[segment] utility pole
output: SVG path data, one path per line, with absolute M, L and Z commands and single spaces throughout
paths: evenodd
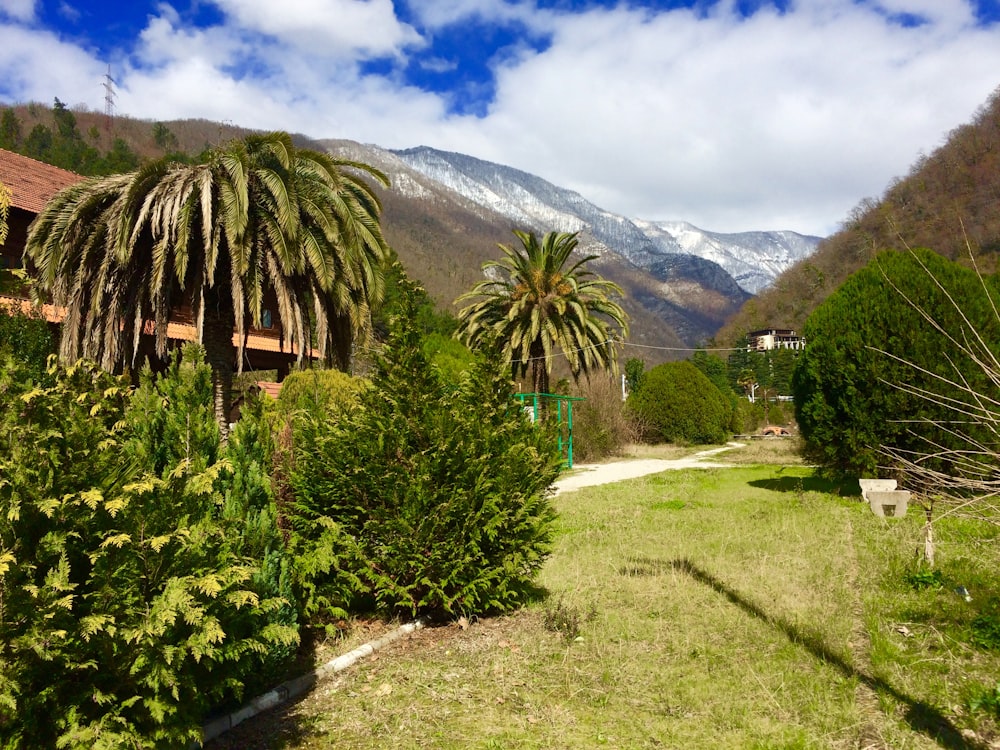
M 105 130 L 111 131 L 114 117 L 114 100 L 115 96 L 114 87 L 115 82 L 111 75 L 111 70 L 109 63 L 103 85 L 105 92 Z

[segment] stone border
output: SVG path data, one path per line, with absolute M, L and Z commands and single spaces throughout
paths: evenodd
M 425 626 L 425 620 L 419 619 L 413 622 L 404 624 L 382 637 L 361 646 L 332 660 L 312 671 L 283 683 L 267 693 L 253 699 L 237 710 L 224 716 L 219 717 L 204 725 L 202 744 L 216 738 L 246 720 L 278 706 L 305 693 L 315 685 L 320 679 L 343 670 L 392 642 Z

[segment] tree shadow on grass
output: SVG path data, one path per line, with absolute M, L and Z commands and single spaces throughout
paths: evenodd
M 814 474 L 805 477 L 793 476 L 777 476 L 765 479 L 753 480 L 747 483 L 754 487 L 779 492 L 815 492 L 841 496 L 860 496 L 860 489 L 855 480 L 846 478 L 832 477 L 826 477 Z
M 834 667 L 846 677 L 855 678 L 873 690 L 891 697 L 905 708 L 905 719 L 912 729 L 929 737 L 948 750 L 987 750 L 988 746 L 963 736 L 951 720 L 931 705 L 903 693 L 885 681 L 859 669 L 829 647 L 820 635 L 808 632 L 780 617 L 774 616 L 686 558 L 680 558 L 668 562 L 649 558 L 632 558 L 630 564 L 645 571 L 656 570 L 663 572 L 669 570 L 685 573 L 696 581 L 709 587 L 748 614 L 766 623 L 786 636 L 789 641 L 804 648 L 816 658 Z

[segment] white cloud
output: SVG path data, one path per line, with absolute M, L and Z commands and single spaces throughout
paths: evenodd
M 967 120 L 1000 81 L 1000 30 L 959 29 L 952 21 L 906 28 L 869 9 L 844 0 L 806 3 L 785 14 L 765 10 L 746 20 L 721 10 L 705 16 L 681 10 L 654 15 L 622 8 L 562 17 L 551 49 L 500 70 L 497 99 L 484 122 L 462 124 L 488 133 L 482 156 L 513 164 L 575 189 L 605 208 L 647 218 L 683 218 L 711 229 L 788 228 L 816 232 L 830 231 L 862 197 L 880 193 L 890 179 L 905 172 L 920 150 L 936 147 L 949 129 Z M 481 132 L 474 132 L 467 142 L 483 144 Z
M 21 22 L 29 22 L 34 20 L 35 16 L 35 12 L 36 0 L 2 0 L 0 3 L 0 17 L 5 16 Z
M 35 101 L 49 103 L 56 97 L 67 103 L 101 100 L 100 87 L 106 66 L 76 46 L 63 42 L 49 32 L 29 30 L 20 27 L 0 24 L 0 99 L 11 102 Z
M 964 0 L 798 0 L 783 14 L 767 6 L 744 20 L 731 0 L 697 10 L 599 9 L 576 12 L 538 10 L 533 3 L 497 0 L 410 0 L 416 26 L 432 39 L 434 29 L 467 20 L 514 19 L 552 37 L 551 47 L 540 53 L 526 46 L 496 60 L 497 92 L 484 117 L 449 115 L 443 96 L 404 85 L 397 76 L 360 75 L 357 63 L 372 56 L 402 59 L 425 44 L 418 32 L 398 19 L 389 0 L 245 0 L 217 0 L 225 15 L 220 26 L 190 29 L 169 5 L 160 6 L 135 44 L 114 61 L 119 111 L 143 118 L 204 117 L 255 128 L 283 128 L 321 138 L 348 138 L 395 148 L 425 144 L 510 164 L 575 190 L 605 209 L 648 219 L 683 219 L 716 231 L 783 228 L 815 233 L 831 231 L 864 196 L 879 196 L 892 178 L 904 174 L 919 154 L 939 146 L 949 130 L 968 120 L 1000 82 L 1000 27 L 975 27 L 971 4 Z M 0 99 L 103 103 L 100 84 L 107 62 L 46 32 L 0 22 Z M 925 22 L 910 26 L 899 21 L 900 13 L 921 17 Z M 430 52 L 422 64 L 442 62 Z
M 400 22 L 396 17 L 392 0 L 241 0 L 216 0 L 216 4 L 226 13 L 230 21 L 242 29 L 279 39 L 303 53 L 327 57 L 373 56 L 398 54 L 402 47 L 421 44 L 421 38 L 413 28 Z

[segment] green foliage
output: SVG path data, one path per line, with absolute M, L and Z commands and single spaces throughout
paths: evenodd
M 729 399 L 690 361 L 666 363 L 656 366 L 647 373 L 640 389 L 629 396 L 626 407 L 640 420 L 646 433 L 644 437 L 651 441 L 702 443 L 723 443 L 729 434 L 732 406 Z
M 573 257 L 578 241 L 577 233 L 548 232 L 539 240 L 534 233 L 514 230 L 522 246 L 516 248 L 500 245 L 504 259 L 485 263 L 482 268 L 486 277 L 456 301 L 468 304 L 459 311 L 460 325 L 457 335 L 473 349 L 499 345 L 498 351 L 517 377 L 524 377 L 530 368 L 533 393 L 549 393 L 549 380 L 554 354 L 564 356 L 575 381 L 580 375 L 603 370 L 617 372 L 617 342 L 628 335 L 628 316 L 616 300 L 623 292 L 618 286 L 588 270 L 586 265 L 597 256 Z
M 916 569 L 909 571 L 904 574 L 904 582 L 914 590 L 933 589 L 939 589 L 943 587 L 944 583 L 944 576 L 940 569 L 921 566 Z
M 624 372 L 626 379 L 627 390 L 630 393 L 637 391 L 641 387 L 645 372 L 645 362 L 638 358 L 630 358 L 625 362 Z
M 968 703 L 969 711 L 976 712 L 983 712 L 988 713 L 1000 720 L 1000 681 L 995 686 L 989 687 L 982 687 L 975 691 Z
M 39 385 L 19 366 L 0 371 L 0 746 L 11 748 L 62 747 L 185 747 L 199 738 L 201 722 L 210 706 L 238 694 L 246 679 L 258 671 L 274 647 L 288 649 L 297 639 L 296 629 L 281 620 L 287 601 L 264 591 L 261 559 L 245 553 L 260 542 L 247 531 L 255 523 L 247 507 L 223 509 L 232 497 L 251 498 L 245 460 L 212 459 L 213 435 L 189 440 L 190 452 L 169 452 L 156 443 L 164 439 L 144 426 L 159 408 L 172 413 L 158 423 L 176 435 L 194 432 L 184 414 L 192 412 L 191 421 L 211 425 L 211 407 L 200 384 L 205 366 L 192 361 L 174 367 L 161 381 L 144 380 L 134 402 L 125 383 L 85 363 L 50 369 L 48 383 Z M 239 490 L 234 468 L 244 471 Z
M 10 108 L 4 108 L 2 114 L 0 114 L 0 148 L 12 151 L 17 151 L 21 142 L 21 125 L 15 111 Z
M 760 404 L 751 403 L 747 398 L 737 398 L 734 405 L 730 426 L 732 431 L 737 434 L 748 434 L 756 431 L 763 423 L 763 410 Z
M 809 344 L 798 359 L 793 378 L 796 416 L 808 455 L 820 465 L 848 474 L 873 477 L 884 460 L 881 447 L 921 452 L 929 449 L 928 439 L 936 442 L 935 449 L 968 446 L 955 435 L 932 426 L 931 421 L 951 422 L 956 418 L 952 410 L 900 389 L 901 385 L 955 397 L 940 378 L 963 379 L 980 393 L 991 393 L 995 387 L 976 363 L 950 347 L 945 337 L 926 320 L 921 310 L 959 340 L 971 335 L 970 324 L 999 352 L 1000 326 L 984 284 L 994 300 L 999 290 L 996 278 L 981 280 L 977 274 L 931 252 L 922 249 L 912 253 L 889 251 L 880 254 L 865 268 L 853 275 L 811 315 L 803 332 Z M 934 278 L 959 302 L 967 322 L 938 287 Z M 971 437 L 992 442 L 992 436 L 970 424 Z
M 283 382 L 278 399 L 279 412 L 283 415 L 289 416 L 297 413 L 317 417 L 330 413 L 340 413 L 356 405 L 362 392 L 366 386 L 366 381 L 336 370 L 310 368 L 290 373 Z
M 463 344 L 451 336 L 436 332 L 428 334 L 424 337 L 422 347 L 425 355 L 432 364 L 437 367 L 445 382 L 454 384 L 458 382 L 463 374 L 473 366 L 475 359 L 473 353 Z
M 723 394 L 727 394 L 732 390 L 728 376 L 728 362 L 717 355 L 711 354 L 701 349 L 692 354 L 691 361 Z
M 315 565 L 313 581 L 304 581 L 311 608 L 320 600 L 344 607 L 375 606 L 379 611 L 435 614 L 499 612 L 518 606 L 530 591 L 530 583 L 548 553 L 553 512 L 545 493 L 557 474 L 561 461 L 553 434 L 546 427 L 529 424 L 510 397 L 511 385 L 494 364 L 480 359 L 455 388 L 443 382 L 424 354 L 412 322 L 402 315 L 393 328 L 384 358 L 378 360 L 371 388 L 362 393 L 362 408 L 314 422 L 296 438 L 292 484 L 296 498 L 289 512 L 296 548 L 306 558 L 316 557 L 329 565 L 325 571 Z
M 128 171 L 138 166 L 139 158 L 122 138 L 115 138 L 110 151 L 103 154 L 84 140 L 78 129 L 75 115 L 56 97 L 52 110 L 55 130 L 40 123 L 36 124 L 22 143 L 21 124 L 13 109 L 5 109 L 0 119 L 0 147 L 15 151 L 52 165 L 73 171 L 83 175 L 104 175 Z M 95 140 L 93 131 L 90 139 Z
M 45 373 L 48 356 L 56 351 L 55 339 L 47 322 L 39 316 L 31 314 L 24 315 L 19 311 L 0 305 L 0 367 L 9 358 L 17 363 L 20 367 L 25 368 L 33 379 L 41 379 Z
M 417 331 L 426 337 L 435 334 L 445 337 L 450 337 L 458 327 L 458 320 L 450 312 L 438 310 L 433 300 L 423 287 L 409 278 L 393 250 L 386 264 L 385 279 L 385 297 L 375 316 L 374 326 L 379 338 L 384 340 L 388 335 L 392 319 L 403 314 L 412 315 Z
M 140 385 L 132 397 L 130 413 L 130 449 L 142 465 L 160 476 L 184 463 L 197 472 L 217 461 L 219 449 L 219 429 L 212 413 L 204 408 L 212 402 L 211 369 L 205 366 L 203 349 L 196 344 L 186 344 L 181 351 L 175 351 L 166 373 L 157 377 L 148 368 L 140 374 Z
M 980 648 L 991 650 L 1000 649 L 1000 614 L 996 602 L 992 602 L 988 610 L 981 613 L 974 618 L 970 624 L 971 634 L 970 638 L 971 642 Z

